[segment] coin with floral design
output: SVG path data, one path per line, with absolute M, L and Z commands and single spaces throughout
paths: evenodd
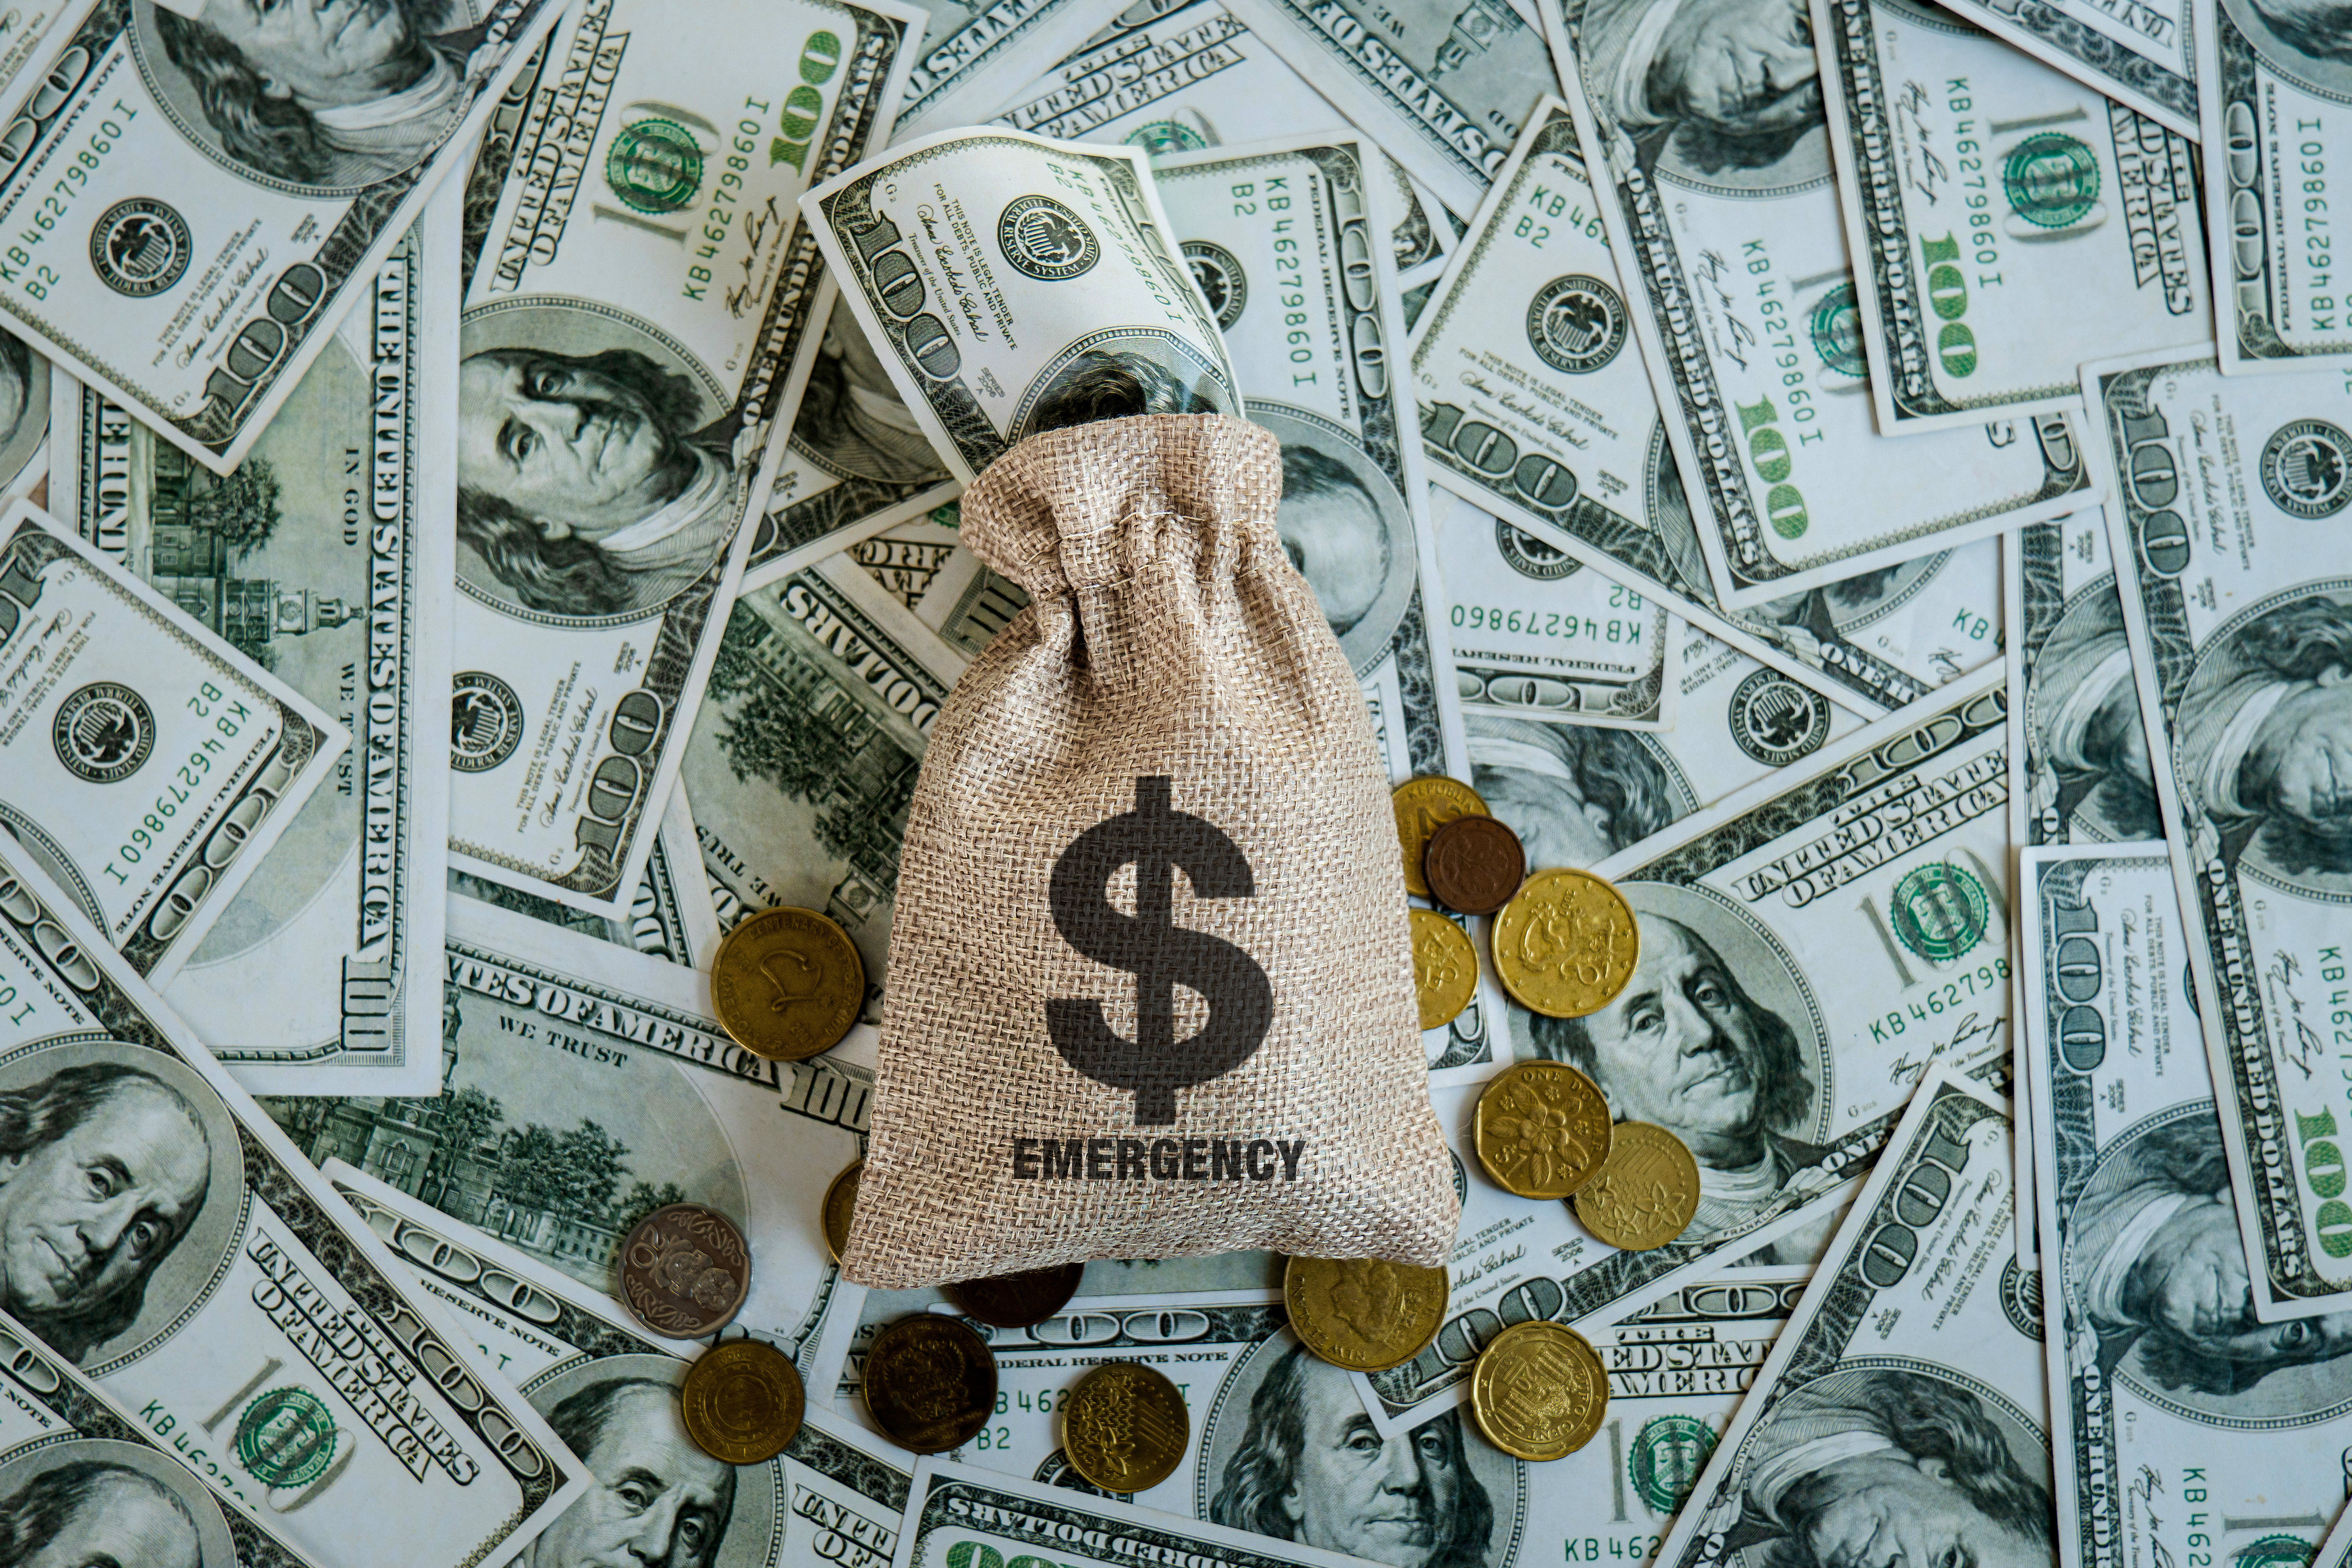
M 1580 1222 L 1597 1238 L 1625 1251 L 1644 1250 L 1670 1243 L 1680 1236 L 1695 1217 L 1700 1192 L 1697 1165 L 1686 1146 L 1671 1132 L 1649 1124 L 1628 1122 L 1615 1126 L 1610 1149 L 1600 1173 L 1573 1195 L 1573 1209 Z
M 1546 1061 L 1517 1063 L 1489 1082 L 1478 1103 L 1474 1115 L 1474 1147 L 1488 1176 L 1507 1191 L 1530 1199 L 1561 1199 L 1571 1196 L 1600 1171 L 1612 1148 L 1611 1112 L 1604 1097 L 1590 1078 L 1573 1067 Z

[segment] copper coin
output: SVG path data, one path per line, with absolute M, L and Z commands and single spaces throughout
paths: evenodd
M 829 1253 L 834 1262 L 838 1265 L 848 1243 L 863 1165 L 862 1159 L 852 1163 L 833 1179 L 823 1198 L 821 1207 L 821 1223 Z
M 709 1456 L 732 1465 L 759 1464 L 772 1458 L 791 1444 L 802 1427 L 805 1406 L 803 1384 L 791 1360 L 764 1342 L 743 1338 L 717 1344 L 698 1359 L 687 1374 L 680 1390 L 681 1417 L 690 1438 Z
M 998 1388 L 998 1371 L 988 1344 L 971 1328 L 950 1317 L 927 1313 L 898 1320 L 877 1333 L 867 1353 L 863 1374 L 863 1392 L 870 1412 L 887 1437 L 917 1453 L 940 1453 L 960 1447 L 982 1430 L 993 1412 Z
M 1507 824 L 1490 816 L 1463 816 L 1443 825 L 1432 834 L 1423 857 L 1424 877 L 1434 899 L 1447 907 L 1467 915 L 1489 915 L 1502 908 L 1517 891 L 1526 875 L 1526 852 L 1517 836 Z
M 751 1262 L 740 1230 L 722 1214 L 697 1204 L 673 1204 L 648 1214 L 631 1229 L 620 1247 L 621 1298 L 644 1326 L 661 1336 L 683 1339 L 698 1338 L 718 1331 L 735 1316 L 747 1298 Z
M 995 1327 L 1024 1328 L 1042 1322 L 1060 1312 L 1074 1295 L 1085 1268 L 1081 1262 L 945 1285 L 944 1291 L 953 1304 L 965 1314 Z

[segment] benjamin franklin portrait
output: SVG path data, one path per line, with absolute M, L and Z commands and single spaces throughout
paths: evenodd
M 122 1441 L 84 1438 L 37 1448 L 0 1471 L 0 1568 L 236 1568 L 235 1543 L 219 1511 L 194 1476 L 160 1452 Z
M 846 478 L 863 478 L 895 486 L 940 484 L 950 475 L 899 394 L 849 307 L 838 300 L 830 311 L 824 335 L 792 430 L 792 440 L 828 472 Z
M 1663 763 L 1651 739 L 1626 730 L 1474 715 L 1465 718 L 1473 785 L 1496 816 L 1519 835 L 1531 868 L 1588 867 L 1662 830 L 1697 807 L 1685 782 Z
M 1599 115 L 1630 137 L 1643 168 L 1664 165 L 1699 178 L 1745 186 L 1799 184 L 1827 176 L 1829 168 L 1825 118 L 1806 0 L 1590 0 L 1581 16 L 1580 47 L 1585 79 Z
M 2162 837 L 2149 752 L 2126 645 L 2121 601 L 2112 576 L 2095 581 L 2064 608 L 2037 659 L 2024 695 L 2024 724 L 2030 748 L 2046 766 L 2055 794 L 2029 802 L 2031 811 L 2047 811 L 2074 825 L 2068 836 L 2110 841 Z M 2036 769 L 2036 787 L 2047 787 Z
M 425 162 L 458 128 L 503 48 L 484 48 L 486 26 L 446 26 L 456 10 L 447 0 L 163 0 L 149 22 L 167 58 L 186 78 L 197 109 L 232 161 L 257 173 L 296 185 L 341 189 L 372 185 Z
M 1393 1438 L 1380 1437 L 1347 1373 L 1292 1345 L 1272 1364 L 1249 1402 L 1246 1429 L 1223 1465 L 1209 1510 L 1214 1522 L 1281 1540 L 1336 1551 L 1396 1568 L 1485 1568 L 1496 1513 L 1489 1490 L 1471 1468 L 1459 1412 L 1449 1412 Z
M 151 1277 L 184 1238 L 205 1204 L 212 1175 L 212 1149 L 204 1119 L 183 1093 L 161 1077 L 123 1063 L 101 1061 L 67 1067 L 18 1088 L 0 1091 L 0 1305 L 69 1361 L 85 1363 L 94 1349 L 125 1332 L 140 1315 Z
M 673 1380 L 622 1373 L 579 1385 L 542 1411 L 557 1435 L 590 1469 L 593 1487 L 537 1537 L 520 1560 L 526 1568 L 712 1568 L 728 1536 L 737 1491 L 735 1469 L 703 1453 L 685 1434 Z
M 731 413 L 714 426 L 697 429 L 704 399 L 690 378 L 627 346 L 582 355 L 519 347 L 488 347 L 467 353 L 460 370 L 457 516 L 461 576 L 496 597 L 555 615 L 594 617 L 649 611 L 700 579 L 729 542 L 737 518 L 728 443 Z

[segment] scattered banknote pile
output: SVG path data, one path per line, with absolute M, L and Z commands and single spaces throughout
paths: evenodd
M 35 0 L 0 22 L 0 1563 L 343 1568 L 1305 1564 L 2285 1568 L 2352 1563 L 2352 286 L 2333 248 L 2352 143 L 2352 7 L 2344 0 Z M 1280 533 L 1358 676 L 1395 800 L 1433 1102 L 1452 1147 L 1462 1227 L 1444 1269 L 1250 1254 L 1119 1260 L 927 1291 L 867 1291 L 837 1268 L 858 1197 L 903 824 L 940 704 L 1026 597 L 958 544 L 961 490 L 1026 434 L 1111 413 L 1241 415 L 1281 443 Z

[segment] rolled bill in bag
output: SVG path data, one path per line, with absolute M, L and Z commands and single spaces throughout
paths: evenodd
M 1402 879 L 1386 778 L 1361 694 L 1318 601 L 1275 532 L 1282 460 L 1273 434 L 1226 415 L 1168 415 L 1105 421 L 1033 435 L 993 463 L 963 499 L 963 542 L 1034 599 L 960 680 L 935 722 L 904 835 L 868 1153 L 843 1269 L 857 1283 L 900 1289 L 1107 1257 L 1177 1257 L 1252 1248 L 1435 1266 L 1449 1253 L 1459 1213 L 1448 1155 L 1427 1096 Z

